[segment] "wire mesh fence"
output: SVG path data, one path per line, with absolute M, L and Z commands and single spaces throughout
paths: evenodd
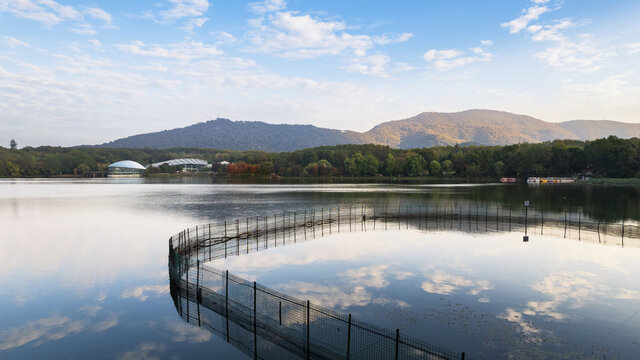
M 429 231 L 452 230 L 470 232 L 517 232 L 555 236 L 619 246 L 639 246 L 640 230 L 637 223 L 626 222 L 606 223 L 592 220 L 578 211 L 548 211 L 532 208 L 512 209 L 494 205 L 476 206 L 454 203 L 426 206 L 400 206 L 396 208 L 351 205 L 327 209 L 313 209 L 305 211 L 276 213 L 270 215 L 205 225 L 187 229 L 169 238 L 169 270 L 172 296 L 177 309 L 185 320 L 206 328 L 217 334 L 251 357 L 261 359 L 465 359 L 465 353 L 440 348 L 423 340 L 404 335 L 400 331 L 387 329 L 351 318 L 351 314 L 342 314 L 246 280 L 232 274 L 201 264 L 208 261 L 245 254 L 322 237 L 336 232 L 385 230 L 415 228 Z

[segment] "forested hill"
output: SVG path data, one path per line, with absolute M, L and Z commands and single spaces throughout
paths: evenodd
M 202 148 L 210 148 L 238 150 L 291 151 L 325 145 L 352 144 L 360 144 L 365 142 L 362 134 L 355 132 L 328 129 L 307 125 L 269 124 L 263 122 L 233 121 L 226 119 L 217 119 L 181 128 L 131 136 L 101 145 L 101 147 L 118 148 L 150 148 L 161 149 L 181 147 Z
M 589 140 L 606 137 L 613 135 L 622 138 L 640 137 L 640 124 L 627 123 L 605 120 L 573 120 L 559 123 L 560 126 L 576 135 L 579 140 Z
M 546 122 L 529 116 L 513 114 L 506 112 L 487 110 L 470 110 L 454 113 L 443 113 L 425 112 L 411 118 L 383 123 L 375 127 L 366 133 L 377 143 L 386 144 L 393 147 L 405 149 L 419 147 L 468 143 L 483 145 L 505 145 L 525 142 L 534 143 L 559 139 L 575 139 L 575 135 L 553 123 Z
M 163 149 L 177 147 L 191 147 L 241 150 L 289 151 L 326 145 L 355 144 L 372 143 L 403 149 L 461 144 L 492 145 L 503 145 L 521 143 L 536 143 L 558 139 L 571 139 L 590 140 L 614 135 L 623 138 L 640 137 L 640 124 L 631 124 L 612 121 L 577 120 L 560 123 L 551 123 L 528 116 L 490 110 L 468 110 L 463 112 L 449 113 L 426 112 L 407 119 L 385 122 L 364 133 L 320 128 L 310 125 L 267 124 L 263 122 L 235 121 L 224 119 L 217 119 L 181 128 L 132 136 L 106 143 L 98 146 L 113 148 L 150 148 Z

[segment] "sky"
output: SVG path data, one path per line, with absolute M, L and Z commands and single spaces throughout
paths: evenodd
M 219 117 L 240 120 L 312 125 L 363 132 L 382 122 L 410 117 L 426 111 L 452 112 L 478 108 L 508 111 L 554 122 L 577 119 L 605 119 L 640 123 L 640 0 L 408 0 L 386 1 L 364 0 L 275 0 L 253 1 L 229 0 L 145 0 L 128 1 L 0 0 L 0 142 L 15 138 L 20 146 L 96 144 L 135 134 L 187 126 Z

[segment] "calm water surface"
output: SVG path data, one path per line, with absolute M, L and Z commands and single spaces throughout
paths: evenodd
M 434 186 L 350 185 L 217 185 L 197 178 L 168 182 L 137 180 L 40 180 L 0 181 L 0 217 L 3 227 L 0 257 L 0 358 L 183 358 L 205 355 L 216 358 L 246 358 L 240 352 L 211 333 L 185 323 L 177 313 L 169 293 L 167 267 L 167 237 L 190 225 L 313 207 L 357 203 L 381 204 L 391 206 L 459 201 L 519 206 L 526 198 L 539 208 L 579 210 L 601 221 L 637 221 L 640 197 L 636 188 L 594 188 L 578 186 L 530 187 L 494 185 Z M 248 255 L 212 264 L 276 289 L 386 327 L 395 328 L 453 350 L 464 350 L 472 358 L 490 358 L 511 353 L 515 358 L 539 357 L 576 358 L 637 358 L 640 353 L 640 291 L 636 278 L 640 265 L 640 253 L 635 249 L 535 236 L 526 245 L 519 234 L 473 234 L 413 230 L 333 234 L 323 239 Z

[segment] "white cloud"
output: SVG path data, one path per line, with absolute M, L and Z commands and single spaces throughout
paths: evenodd
M 34 321 L 28 322 L 24 325 L 20 327 L 11 328 L 4 330 L 0 333 L 0 350 L 7 350 L 12 348 L 19 347 L 23 345 L 40 339 L 47 340 L 58 340 L 63 338 L 70 334 L 78 333 L 84 330 L 86 326 L 84 322 L 77 320 L 73 320 L 67 317 L 59 316 L 52 316 L 54 317 L 44 318 Z
M 389 284 L 385 277 L 389 266 L 383 265 L 379 265 L 377 266 L 363 267 L 356 269 L 350 269 L 338 275 L 346 278 L 352 283 L 367 287 L 378 288 L 383 288 L 388 286 Z
M 292 281 L 276 287 L 280 290 L 290 295 L 298 298 L 309 299 L 312 303 L 331 308 L 335 308 L 339 307 L 343 309 L 353 306 L 366 306 L 374 300 L 372 294 L 367 291 L 364 286 L 355 286 L 349 291 L 345 291 L 337 286 L 328 286 L 308 282 Z
M 209 9 L 209 4 L 208 0 L 168 0 L 172 5 L 171 9 L 164 10 L 159 13 L 159 18 L 163 21 L 170 23 L 183 18 L 190 17 L 199 17 L 205 13 Z
M 271 53 L 284 58 L 310 58 L 325 55 L 336 55 L 348 49 L 353 51 L 357 56 L 364 56 L 367 50 L 373 47 L 373 40 L 367 35 L 353 35 L 344 31 L 347 27 L 344 23 L 335 21 L 323 21 L 313 18 L 309 15 L 298 15 L 293 12 L 280 12 L 275 14 L 270 14 L 266 22 L 262 21 L 258 23 L 251 39 L 252 45 L 251 50 L 258 52 Z
M 115 47 L 122 51 L 137 55 L 162 58 L 167 58 L 179 60 L 187 62 L 196 59 L 207 58 L 223 54 L 223 52 L 210 45 L 199 42 L 191 41 L 186 41 L 176 44 L 156 45 L 148 46 L 141 41 L 134 41 L 129 44 L 119 44 Z
M 286 8 L 286 4 L 285 0 L 263 0 L 265 1 L 250 3 L 249 5 L 249 9 L 254 12 L 260 14 L 282 10 Z
M 446 295 L 448 295 L 455 291 L 465 288 L 469 289 L 467 293 L 471 295 L 479 295 L 480 292 L 492 289 L 494 287 L 488 281 L 482 280 L 473 280 L 467 279 L 461 276 L 446 273 L 442 271 L 437 271 L 432 274 L 426 274 L 427 280 L 422 283 L 421 287 L 425 292 Z
M 560 95 L 564 100 L 580 106 L 586 106 L 593 105 L 591 99 L 599 99 L 598 103 L 602 103 L 605 108 L 611 107 L 637 109 L 638 105 L 637 99 L 640 98 L 640 86 L 630 84 L 630 77 L 635 73 L 629 72 L 627 73 L 610 75 L 599 81 L 588 83 L 578 83 L 570 81 L 563 84 Z
M 130 289 L 125 290 L 121 295 L 122 298 L 134 298 L 142 302 L 146 301 L 151 294 L 158 296 L 166 295 L 169 291 L 168 285 L 143 285 L 145 286 L 140 286 Z
M 578 42 L 563 40 L 555 42 L 553 46 L 547 48 L 543 51 L 534 55 L 536 58 L 550 66 L 563 70 L 585 72 L 592 72 L 600 69 L 604 60 L 617 55 L 613 51 L 599 46 L 589 37 L 585 36 Z
M 1 43 L 10 48 L 23 47 L 29 47 L 29 44 L 14 37 L 10 36 L 4 36 L 0 38 L 0 43 Z
M 390 61 L 391 61 L 389 56 L 382 54 L 369 55 L 371 56 L 356 57 L 353 61 L 354 62 L 347 67 L 348 72 L 356 72 L 367 75 L 383 78 L 387 78 L 390 76 L 387 72 Z
M 550 11 L 549 7 L 543 6 L 532 6 L 525 10 L 522 15 L 510 21 L 501 24 L 502 27 L 508 28 L 510 33 L 517 33 L 526 28 L 530 22 L 538 19 L 543 14 Z
M 212 333 L 208 331 L 203 328 L 198 327 L 188 324 L 183 321 L 179 321 L 177 322 L 172 322 L 167 324 L 166 327 L 169 332 L 173 334 L 172 339 L 175 342 L 200 343 L 209 341 L 211 339 Z
M 389 44 L 405 42 L 412 38 L 414 35 L 411 33 L 404 32 L 394 37 L 395 36 L 381 35 L 383 36 L 374 37 L 374 40 L 376 44 L 384 45 Z
M 366 56 L 367 51 L 378 45 L 382 45 L 407 41 L 414 35 L 407 33 L 403 33 L 395 37 L 387 35 L 376 37 L 365 35 L 353 34 L 347 31 L 349 27 L 343 22 L 329 20 L 324 21 L 307 14 L 301 15 L 296 12 L 277 12 L 258 19 L 253 19 L 249 24 L 255 29 L 249 33 L 251 44 L 250 51 L 273 54 L 280 57 L 297 59 L 310 58 L 327 55 L 336 55 L 349 52 L 358 57 Z
M 208 10 L 210 5 L 208 0 L 168 0 L 168 2 L 164 4 L 167 8 L 157 12 L 147 11 L 141 16 L 144 18 L 162 24 L 172 24 L 178 21 L 184 20 L 183 25 L 179 28 L 187 32 L 192 32 L 196 28 L 202 27 L 209 19 L 203 16 Z
M 532 33 L 531 39 L 536 42 L 551 41 L 562 41 L 566 39 L 559 31 L 577 26 L 578 25 L 569 19 L 565 19 L 550 25 L 530 25 L 527 29 L 528 32 Z
M 116 360 L 154 360 L 164 358 L 163 354 L 165 353 L 166 345 L 160 343 L 152 342 L 147 342 L 139 345 L 133 350 L 124 352 L 116 356 Z
M 629 54 L 633 54 L 640 53 L 640 43 L 629 43 L 624 45 L 624 48 L 626 48 L 628 52 L 626 53 Z
M 41 23 L 46 26 L 51 26 L 67 20 L 77 20 L 81 19 L 81 15 L 74 7 L 70 6 L 62 5 L 52 0 L 41 1 L 31 0 L 22 0 L 18 1 L 12 0 L 0 0 L 0 11 L 7 12 L 17 17 L 36 21 Z
M 204 17 L 199 17 L 195 18 L 192 18 L 188 19 L 185 23 L 181 28 L 181 29 L 186 31 L 187 32 L 192 33 L 195 28 L 198 28 L 203 26 L 209 19 Z
M 216 39 L 216 43 L 219 44 L 228 44 L 235 43 L 237 40 L 235 36 L 227 32 L 221 31 L 219 31 L 212 34 Z
M 90 17 L 100 20 L 107 26 L 111 26 L 112 22 L 112 15 L 102 9 L 94 7 L 87 7 L 82 10 L 83 14 L 84 14 Z
M 86 23 L 81 23 L 76 26 L 76 27 L 70 30 L 81 35 L 94 35 L 98 32 L 92 28 L 90 24 Z
M 483 47 L 477 47 L 469 49 L 473 54 L 467 54 L 455 49 L 447 49 L 443 50 L 431 49 L 426 52 L 423 56 L 424 60 L 432 67 L 439 71 L 445 71 L 477 62 L 487 62 L 492 60 L 493 54 L 486 52 Z M 486 44 L 493 44 L 489 40 L 483 40 L 483 46 L 488 46 Z

